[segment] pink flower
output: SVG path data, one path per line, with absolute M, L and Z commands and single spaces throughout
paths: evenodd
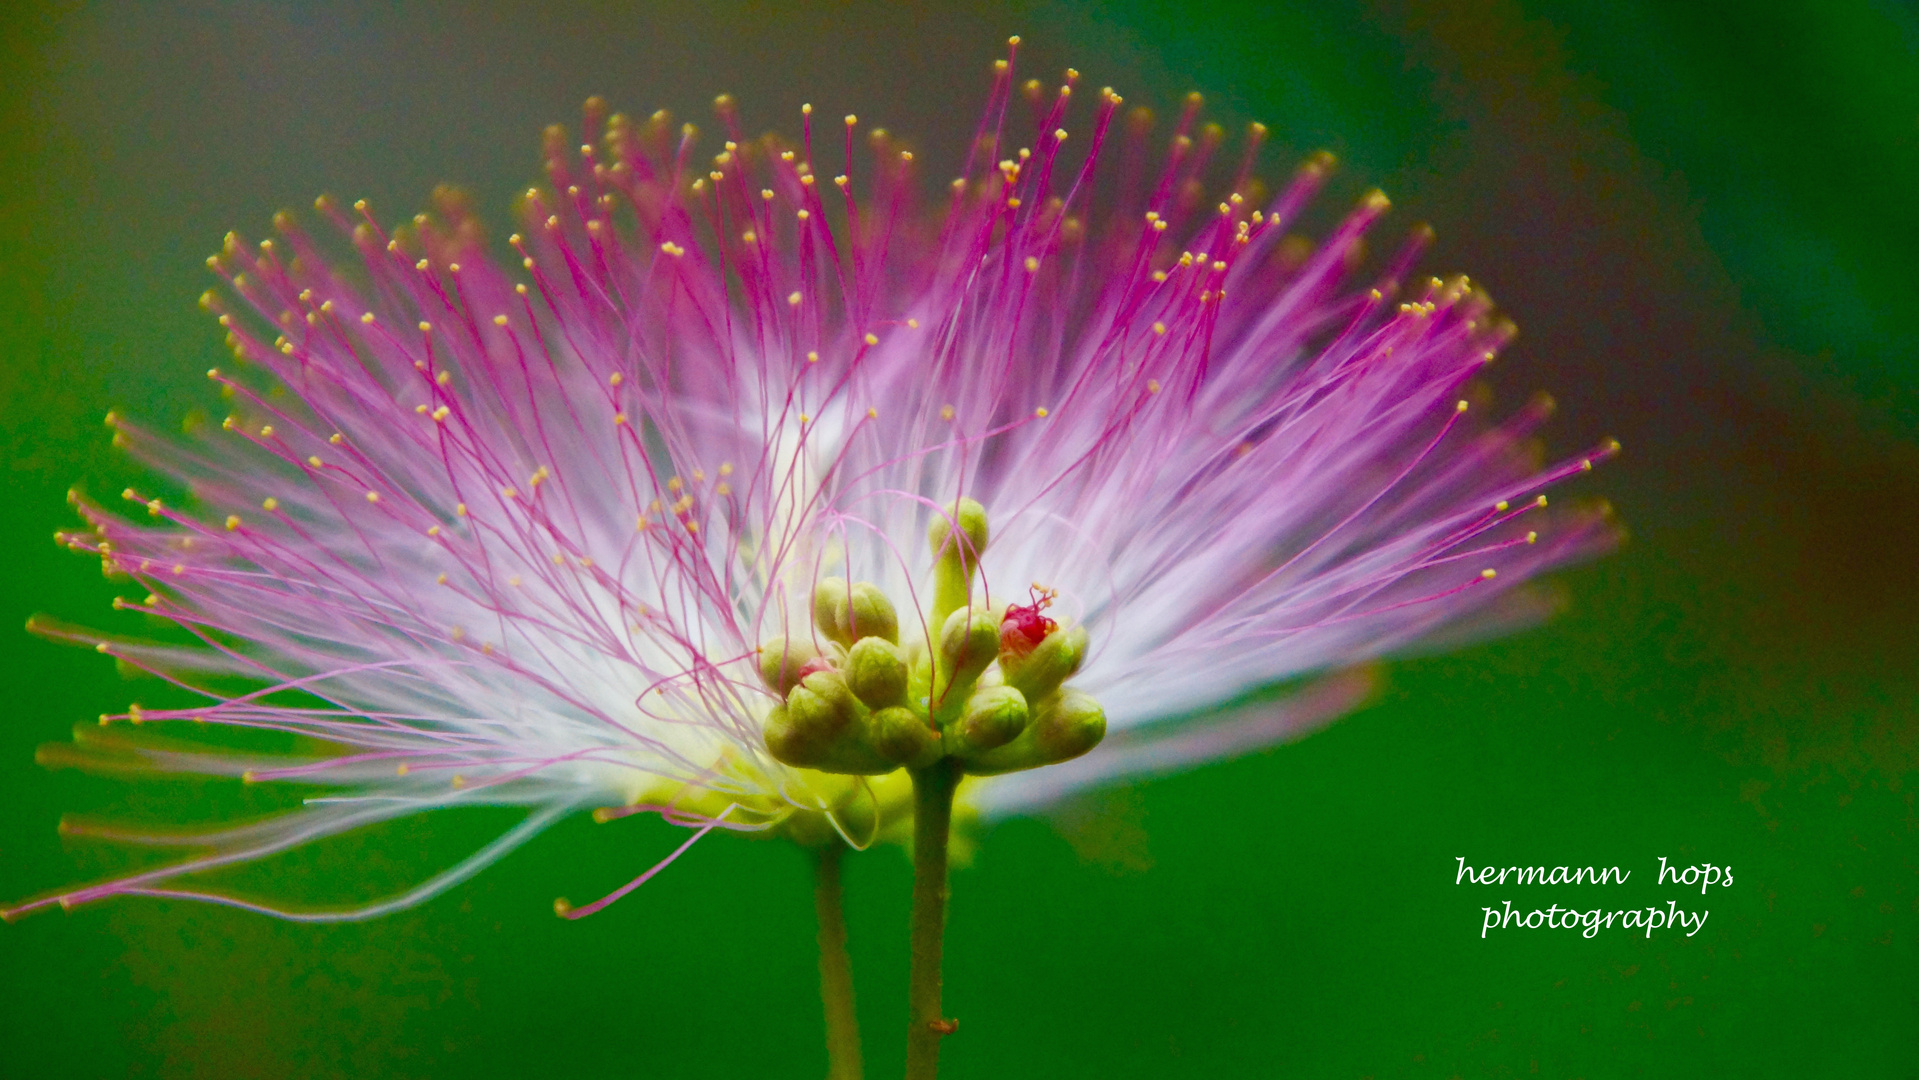
M 1142 137 L 1110 147 L 1121 99 L 1102 90 L 1089 118 L 1068 121 L 1073 85 L 1030 98 L 1033 128 L 1001 121 L 1026 106 L 1003 64 L 977 142 L 941 198 L 923 207 L 912 154 L 849 117 L 793 147 L 743 138 L 723 97 L 724 150 L 696 153 L 693 130 L 588 111 L 585 146 L 548 132 L 549 185 L 526 194 L 517 263 L 500 264 L 457 195 L 398 228 L 318 202 L 359 258 L 339 269 L 286 214 L 257 248 L 232 237 L 210 263 L 231 288 L 209 299 L 240 365 L 208 373 L 233 403 L 221 428 L 180 441 L 111 417 L 118 442 L 191 492 L 184 502 L 129 491 L 148 523 L 80 504 L 91 529 L 64 537 L 146 593 L 119 605 L 175 621 L 205 642 L 196 649 L 86 636 L 103 652 L 205 696 L 204 705 L 103 717 L 171 728 L 185 721 L 305 735 L 330 750 L 292 758 L 101 737 L 76 749 L 151 768 L 313 786 L 315 797 L 287 816 L 197 836 L 192 859 L 13 908 L 132 895 L 193 896 L 308 919 L 360 918 L 422 900 L 470 875 L 566 812 L 655 810 L 698 830 L 777 828 L 801 812 L 847 820 L 847 781 L 780 763 L 762 729 L 780 699 L 758 673 L 763 642 L 809 631 L 815 585 L 828 576 L 871 583 L 898 603 L 901 639 L 927 641 L 934 557 L 924 538 L 956 498 L 977 499 L 993 522 L 977 588 L 1031 644 L 1057 622 L 1085 629 L 1090 646 L 1074 684 L 1104 705 L 1111 743 L 1073 765 L 990 781 L 983 801 L 1017 809 L 1078 783 L 1210 757 L 1351 705 L 1355 682 L 1321 682 L 1277 720 L 1146 729 L 1273 681 L 1342 669 L 1492 614 L 1529 575 L 1602 549 L 1612 534 L 1596 512 L 1547 515 L 1541 490 L 1613 452 L 1609 446 L 1540 468 L 1525 449 L 1543 405 L 1482 427 L 1461 396 L 1512 333 L 1468 281 L 1408 278 L 1423 235 L 1357 280 L 1358 242 L 1388 206 L 1370 195 L 1314 249 L 1290 229 L 1329 167 L 1312 159 L 1270 200 L 1251 177 L 1260 128 L 1219 194 L 1202 197 L 1218 138 L 1184 111 L 1165 162 L 1148 168 Z M 186 877 L 398 815 L 473 803 L 526 807 L 524 824 L 408 893 L 344 910 L 290 911 Z

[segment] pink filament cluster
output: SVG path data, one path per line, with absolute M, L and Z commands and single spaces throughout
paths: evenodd
M 1107 90 L 1068 133 L 1075 83 L 1023 96 L 1004 63 L 960 176 L 934 204 L 922 206 L 913 155 L 876 130 L 856 157 L 855 120 L 819 154 L 811 118 L 798 146 L 743 137 L 723 97 L 724 150 L 702 155 L 691 129 L 588 112 L 584 146 L 548 133 L 548 185 L 525 196 L 516 263 L 498 263 L 456 195 L 397 230 L 320 201 L 359 259 L 338 269 L 289 217 L 257 248 L 233 240 L 211 262 L 239 302 L 210 297 L 242 365 L 209 373 L 234 403 L 222 429 L 180 441 L 114 418 L 118 440 L 192 493 L 187 506 L 141 493 L 151 524 L 81 504 L 91 530 L 64 537 L 149 593 L 119 606 L 173 620 L 205 643 L 189 649 L 89 637 L 103 652 L 206 695 L 207 704 L 112 719 L 199 722 L 304 735 L 331 749 L 299 759 L 180 749 L 131 749 L 143 767 L 319 785 L 332 793 L 280 818 L 195 836 L 190 860 L 16 907 L 134 894 L 193 896 L 304 918 L 359 918 L 423 899 L 471 874 L 561 814 L 590 805 L 665 807 L 677 789 L 809 805 L 803 779 L 767 757 L 758 727 L 774 700 L 755 674 L 755 646 L 775 634 L 806 633 L 812 584 L 826 574 L 876 582 L 900 603 L 903 634 L 926 634 L 929 524 L 959 495 L 980 500 L 992 518 L 983 601 L 1006 605 L 1040 582 L 1094 642 L 1079 684 L 1107 707 L 1117 770 L 1086 758 L 1088 779 L 1229 751 L 1246 729 L 1144 734 L 1146 724 L 1275 680 L 1352 665 L 1484 612 L 1530 574 L 1602 548 L 1612 534 L 1596 512 L 1545 516 L 1540 490 L 1611 453 L 1612 446 L 1541 467 L 1526 447 L 1543 405 L 1482 428 L 1459 397 L 1511 333 L 1466 281 L 1405 281 L 1422 236 L 1355 287 L 1358 244 L 1387 205 L 1370 196 L 1314 248 L 1289 230 L 1328 169 L 1312 159 L 1271 199 L 1256 198 L 1255 138 L 1219 196 L 1202 196 L 1219 138 L 1188 106 L 1157 166 Z M 400 814 L 482 802 L 529 807 L 525 824 L 407 894 L 345 911 L 290 912 L 173 880 Z M 1058 792 L 1063 781 L 1004 779 L 1010 805 Z M 740 816 L 679 812 L 689 826 L 740 828 Z

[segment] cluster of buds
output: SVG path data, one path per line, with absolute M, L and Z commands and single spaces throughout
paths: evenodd
M 768 751 L 785 764 L 839 774 L 882 775 L 903 767 L 922 769 L 944 758 L 956 758 L 967 774 L 989 775 L 1033 768 L 1075 758 L 1096 746 L 1106 732 L 1105 712 L 1093 698 L 1064 684 L 1078 671 L 1086 655 L 1089 637 L 1081 626 L 1062 627 L 1042 614 L 1053 594 L 1036 586 L 1029 605 L 1013 605 L 997 616 L 989 606 L 970 604 L 973 582 L 988 540 L 988 518 L 980 503 L 962 497 L 934 519 L 928 535 L 934 558 L 933 605 L 923 631 L 902 641 L 896 608 L 872 583 L 826 578 L 813 591 L 812 634 L 772 639 L 760 648 L 761 676 L 784 703 L 772 710 L 764 728 Z

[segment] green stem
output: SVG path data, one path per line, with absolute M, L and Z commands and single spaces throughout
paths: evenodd
M 852 974 L 842 902 L 841 867 L 845 848 L 835 840 L 819 850 L 815 859 L 815 893 L 822 1000 L 824 1007 L 829 1072 L 827 1080 L 862 1080 L 863 1068 Z
M 948 844 L 954 795 L 962 774 L 959 761 L 947 757 L 912 774 L 915 802 L 913 859 L 914 879 L 909 978 L 909 1023 L 906 1080 L 936 1080 L 941 1039 L 954 1027 L 941 1015 L 941 969 L 948 884 Z

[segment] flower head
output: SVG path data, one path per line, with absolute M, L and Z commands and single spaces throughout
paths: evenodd
M 343 264 L 285 214 L 257 247 L 232 236 L 210 263 L 228 289 L 207 296 L 239 365 L 208 372 L 232 405 L 219 429 L 172 439 L 111 416 L 116 440 L 187 489 L 186 501 L 127 491 L 148 522 L 80 503 L 90 529 L 62 536 L 146 594 L 121 606 L 174 621 L 204 642 L 195 649 L 89 636 L 102 652 L 206 696 L 197 708 L 133 710 L 101 722 L 191 722 L 296 734 L 322 749 L 294 758 L 96 738 L 82 746 L 148 767 L 314 786 L 321 795 L 283 818 L 203 834 L 194 859 L 23 905 L 137 894 L 184 895 L 276 910 L 179 879 L 368 823 L 448 805 L 526 806 L 526 821 L 475 856 L 401 896 L 308 918 L 359 917 L 433 895 L 571 810 L 656 811 L 696 828 L 869 830 L 870 776 L 945 754 L 992 775 L 1082 754 L 1111 729 L 1115 766 L 1084 758 L 1091 777 L 1246 739 L 1243 728 L 1141 742 L 1143 725 L 1267 684 L 1381 655 L 1482 612 L 1537 570 L 1595 551 L 1611 534 L 1593 512 L 1547 517 L 1542 488 L 1589 467 L 1612 447 L 1541 467 L 1528 446 L 1544 404 L 1487 427 L 1468 413 L 1465 388 L 1513 334 L 1471 282 L 1408 277 L 1423 234 L 1355 285 L 1361 238 L 1388 207 L 1371 194 L 1315 248 L 1292 228 L 1331 164 L 1316 156 L 1270 199 L 1251 171 L 1262 128 L 1216 195 L 1203 195 L 1221 138 L 1187 107 L 1158 165 L 1117 94 L 1026 85 L 1034 127 L 1004 121 L 1022 95 L 1002 63 L 981 131 L 942 197 L 923 206 L 913 153 L 849 116 L 790 144 L 742 136 L 723 97 L 724 148 L 700 151 L 692 127 L 589 110 L 582 145 L 548 131 L 548 183 L 525 194 L 512 262 L 500 263 L 457 193 L 396 228 L 322 198 L 317 209 L 357 252 Z

